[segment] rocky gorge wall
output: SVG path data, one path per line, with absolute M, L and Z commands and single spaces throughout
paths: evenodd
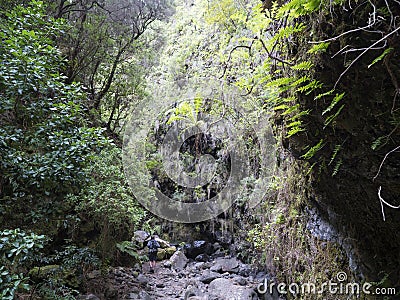
M 305 95 L 298 95 L 298 102 L 303 110 L 312 111 L 305 119 L 305 131 L 286 140 L 284 144 L 303 169 L 307 169 L 311 164 L 316 164 L 309 176 L 307 203 L 312 221 L 316 214 L 334 229 L 332 233 L 350 256 L 349 263 L 359 276 L 371 281 L 379 281 L 384 278 L 394 286 L 400 285 L 400 212 L 383 204 L 386 220 L 383 219 L 381 203 L 378 193 L 381 186 L 383 199 L 394 206 L 399 204 L 400 187 L 399 183 L 400 167 L 399 153 L 393 150 L 399 146 L 399 105 L 398 101 L 400 65 L 400 37 L 389 24 L 391 17 L 400 15 L 400 8 L 398 4 L 381 1 L 373 1 L 373 6 L 363 5 L 346 7 L 348 10 L 335 10 L 329 15 L 312 20 L 312 32 L 317 35 L 317 40 L 331 39 L 327 51 L 319 56 L 314 62 L 316 64 L 314 76 L 323 83 L 327 90 L 335 86 L 337 92 L 344 92 L 344 107 L 335 120 L 333 126 L 326 126 L 326 119 L 322 116 L 327 103 L 315 99 L 315 94 Z M 325 141 L 324 145 L 317 155 L 307 163 L 301 155 L 307 145 L 316 144 L 322 137 Z M 340 145 L 340 163 L 338 170 L 333 170 L 332 155 Z M 382 22 L 367 20 L 376 17 L 372 8 L 389 10 L 382 18 Z M 385 56 L 378 62 L 372 63 L 382 52 L 385 46 L 392 48 L 390 54 Z M 300 57 L 305 54 L 299 47 L 293 57 Z M 382 47 L 371 51 L 374 45 L 371 41 L 378 41 L 375 45 Z M 360 30 L 368 24 L 371 30 Z M 354 50 L 346 53 L 346 48 Z M 391 38 L 384 39 L 389 33 Z

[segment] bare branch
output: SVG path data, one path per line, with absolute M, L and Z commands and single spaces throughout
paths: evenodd
M 383 219 L 383 221 L 386 221 L 384 210 L 384 208 L 383 204 L 384 204 L 391 208 L 398 209 L 400 208 L 400 205 L 396 206 L 390 204 L 382 198 L 381 193 L 381 188 L 383 187 L 379 186 L 378 192 L 378 196 L 380 201 L 381 208 Z
M 342 33 L 335 37 L 320 41 L 309 41 L 310 44 L 316 44 L 328 42 L 335 41 L 339 38 L 350 33 L 356 32 L 370 28 L 375 25 L 376 21 L 376 7 L 369 1 L 373 8 L 373 12 L 371 13 L 372 19 L 372 21 L 370 18 L 368 25 L 347 31 Z M 350 6 L 350 1 L 349 4 Z
M 284 64 L 290 65 L 294 65 L 295 64 L 291 62 L 275 56 L 269 51 L 264 41 L 260 38 L 256 38 L 257 41 L 258 39 L 261 43 L 268 56 L 272 59 L 280 62 Z
M 390 154 L 398 150 L 400 150 L 400 146 L 399 146 L 386 153 L 386 154 L 381 163 L 378 170 L 377 174 L 374 176 L 373 181 L 378 177 L 381 171 L 381 169 L 385 161 Z
M 327 39 L 319 41 L 309 41 L 308 43 L 312 44 L 316 44 L 328 42 L 335 41 L 339 38 L 350 33 L 357 32 L 363 30 L 364 30 L 373 26 L 375 24 L 369 24 L 366 26 L 354 29 L 344 32 L 339 35 L 332 38 Z
M 242 45 L 238 45 L 232 48 L 230 52 L 227 60 L 225 64 L 224 69 L 222 74 L 219 78 L 220 80 L 224 76 L 228 67 L 228 63 L 230 62 L 232 55 L 234 51 L 240 48 L 244 48 L 248 49 L 249 55 L 251 55 L 251 50 L 253 42 L 252 42 L 250 46 Z
M 395 33 L 400 30 L 400 27 L 397 28 L 377 41 L 375 42 L 367 48 L 354 59 L 350 64 L 340 75 L 336 82 L 335 83 L 334 88 L 335 90 L 337 85 L 341 79 L 354 64 L 357 61 L 368 51 L 370 50 L 378 44 L 386 39 Z

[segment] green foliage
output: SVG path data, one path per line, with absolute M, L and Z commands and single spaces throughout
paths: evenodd
M 268 44 L 272 46 L 269 47 L 272 49 L 273 45 L 277 42 L 279 41 L 283 41 L 292 36 L 295 34 L 303 32 L 306 27 L 303 23 L 297 23 L 293 25 L 292 24 L 284 27 L 279 28 L 279 29 L 275 35 L 269 40 L 268 39 Z
M 86 221 L 94 227 L 98 224 L 105 227 L 100 228 L 101 232 L 100 237 L 101 243 L 97 247 L 102 251 L 102 255 L 110 255 L 107 251 L 112 251 L 113 243 L 133 234 L 144 220 L 146 213 L 134 197 L 125 177 L 122 166 L 121 155 L 121 150 L 115 146 L 104 150 L 97 156 L 92 159 L 90 164 L 84 169 L 84 173 L 88 175 L 88 181 L 86 186 L 80 193 L 68 195 L 67 200 L 74 209 L 76 211 L 83 216 Z
M 310 54 L 314 54 L 326 52 L 328 47 L 330 43 L 328 42 L 322 42 L 320 43 L 314 44 L 307 52 Z
M 341 160 L 340 158 L 335 165 L 333 170 L 332 175 L 333 176 L 337 175 L 337 173 L 338 173 L 341 166 L 343 162 L 342 158 Z
M 0 266 L 0 293 L 1 299 L 7 300 L 11 300 L 15 299 L 15 294 L 17 290 L 28 290 L 30 286 L 26 283 L 27 279 L 22 275 L 24 274 L 13 274 L 8 271 L 4 266 Z
M 30 269 L 29 274 L 31 280 L 36 283 L 36 288 L 33 294 L 43 299 L 58 299 L 62 300 L 71 299 L 75 299 L 75 296 L 79 293 L 78 289 L 82 288 L 83 283 L 86 270 L 96 269 L 100 267 L 100 260 L 95 254 L 93 250 L 86 247 L 78 247 L 67 242 L 67 245 L 63 246 L 62 250 L 56 250 L 54 254 L 42 258 L 39 266 Z
M 380 148 L 381 146 L 385 144 L 385 140 L 387 140 L 387 137 L 382 136 L 380 137 L 379 137 L 372 143 L 371 148 L 372 150 L 376 150 Z
M 157 51 L 161 43 L 159 24 L 173 12 L 172 0 L 143 2 L 139 1 L 122 1 L 111 0 L 100 3 L 94 2 L 90 5 L 84 1 L 73 1 L 69 3 L 65 1 L 49 1 L 51 10 L 59 18 L 65 18 L 68 28 L 57 40 L 59 46 L 68 60 L 62 68 L 67 77 L 67 82 L 80 81 L 86 88 L 89 95 L 85 100 L 85 106 L 89 108 L 94 121 L 104 124 L 108 131 L 120 134 L 127 117 L 136 103 L 146 95 L 146 84 L 145 77 L 154 65 L 158 62 Z
M 304 154 L 301 157 L 307 160 L 308 160 L 315 156 L 315 154 L 325 146 L 324 141 L 322 138 L 317 144 L 312 147 Z
M 43 247 L 46 240 L 45 235 L 38 235 L 34 233 L 28 233 L 17 228 L 13 230 L 6 230 L 0 231 L 0 293 L 1 299 L 10 300 L 14 299 L 16 290 L 25 290 L 29 289 L 28 279 L 22 272 L 26 267 L 39 260 L 40 255 L 40 251 Z
M 301 16 L 309 14 L 314 11 L 318 9 L 320 7 L 322 0 L 291 0 L 278 9 L 277 17 L 282 18 L 286 16 L 290 18 L 298 18 Z
M 33 218 L 33 214 L 48 218 L 62 210 L 64 193 L 77 191 L 81 183 L 86 177 L 82 170 L 88 159 L 98 148 L 110 142 L 102 136 L 102 129 L 90 128 L 85 120 L 85 112 L 81 105 L 86 96 L 80 85 L 75 83 L 67 85 L 59 71 L 60 67 L 64 62 L 59 50 L 55 47 L 53 37 L 61 35 L 65 27 L 62 20 L 55 20 L 45 16 L 45 8 L 41 1 L 33 1 L 28 5 L 15 7 L 9 11 L 1 11 L 0 31 L 1 37 L 5 42 L 0 51 L 0 126 L 0 176 L 3 183 L 3 192 L 1 196 L 1 219 L 18 220 L 19 215 L 14 215 L 10 209 L 14 206 L 19 207 L 19 213 L 31 215 L 33 219 L 25 221 L 36 222 L 40 218 Z
M 315 65 L 312 62 L 308 61 L 305 61 L 301 62 L 293 66 L 291 66 L 291 69 L 296 70 L 309 70 Z
M 5 259 L 10 262 L 10 266 L 16 266 L 19 264 L 24 263 L 32 259 L 32 255 L 36 253 L 36 255 L 38 250 L 43 248 L 44 242 L 46 239 L 44 235 L 38 235 L 34 233 L 28 234 L 18 228 L 13 230 L 4 230 L 0 232 L 0 247 L 1 255 L 2 259 Z
M 337 111 L 336 113 L 326 118 L 324 126 L 324 129 L 329 125 L 338 117 L 345 105 L 343 104 Z
M 87 247 L 80 247 L 70 244 L 66 244 L 61 251 L 56 251 L 55 254 L 50 257 L 50 261 L 62 265 L 64 269 L 75 270 L 81 268 L 87 269 L 99 267 L 100 265 L 100 261 L 98 257 L 94 252 L 94 250 Z
M 385 56 L 392 52 L 395 49 L 391 47 L 388 47 L 390 48 L 385 49 L 381 55 L 380 55 L 371 62 L 372 63 L 368 65 L 368 69 L 369 68 L 378 62 L 385 58 Z
M 328 108 L 323 111 L 322 114 L 323 115 L 331 111 L 340 100 L 344 97 L 345 93 L 341 93 L 343 94 L 336 94 Z
M 311 165 L 308 173 L 302 175 L 314 182 L 326 174 L 336 176 L 350 156 L 345 142 L 348 138 L 353 141 L 357 140 L 354 125 L 369 119 L 358 115 L 351 116 L 347 111 L 374 114 L 385 101 L 377 96 L 373 108 L 368 110 L 357 96 L 352 94 L 353 87 L 343 82 L 345 78 L 353 82 L 352 76 L 359 78 L 364 76 L 367 68 L 360 71 L 359 66 L 379 67 L 378 63 L 383 61 L 388 72 L 398 69 L 394 59 L 399 52 L 394 49 L 381 49 L 382 45 L 395 47 L 393 43 L 383 35 L 395 33 L 397 29 L 392 21 L 396 14 L 390 1 L 379 3 L 366 2 L 359 6 L 343 1 L 298 0 L 274 1 L 223 1 L 195 1 L 193 5 L 185 5 L 182 0 L 176 23 L 172 23 L 168 33 L 172 39 L 163 55 L 164 69 L 155 75 L 172 80 L 164 81 L 163 89 L 185 88 L 189 78 L 197 77 L 218 78 L 239 87 L 247 98 L 261 100 L 267 114 L 271 113 L 277 134 L 281 134 L 285 147 L 308 162 L 302 162 L 303 167 Z M 266 264 L 272 260 L 282 266 L 276 274 L 291 277 L 287 282 L 310 276 L 327 277 L 325 273 L 326 266 L 322 263 L 318 272 L 308 268 L 310 261 L 329 262 L 329 266 L 338 266 L 337 259 L 322 249 L 314 249 L 323 246 L 315 242 L 308 243 L 303 222 L 298 223 L 301 213 L 283 213 L 285 224 L 275 224 L 276 212 L 267 212 L 264 224 L 249 232 L 249 239 L 259 251 L 263 251 Z M 396 100 L 389 99 L 393 101 L 390 117 L 395 130 L 373 142 L 372 149 L 378 149 L 388 141 L 393 142 L 399 122 Z M 292 200 L 293 191 L 280 189 L 276 202 L 283 201 L 281 207 Z M 374 121 L 373 132 L 379 132 L 383 123 Z M 367 32 L 360 27 L 366 23 L 375 30 Z M 288 205 L 290 211 L 302 211 L 304 207 L 292 207 Z M 372 73 L 368 73 L 367 79 L 382 78 Z M 179 190 L 174 196 L 178 199 L 185 198 Z M 390 75 L 394 85 L 398 86 L 394 73 Z M 378 89 L 371 92 L 374 96 L 384 92 Z M 353 67 L 354 57 L 362 56 Z M 352 71 L 342 77 L 347 71 L 346 66 L 352 67 Z M 325 252 L 329 257 L 311 257 L 315 255 L 323 256 Z M 352 98 L 357 103 L 346 103 Z M 377 33 L 375 40 L 370 37 Z M 313 253 L 309 258 L 305 253 Z M 203 15 L 208 19 L 203 22 Z M 307 271 L 300 270 L 305 266 Z
M 166 114 L 171 114 L 167 122 L 168 125 L 176 121 L 184 121 L 188 122 L 193 125 L 197 124 L 198 122 L 198 115 L 200 111 L 203 101 L 200 97 L 196 97 L 192 102 L 185 101 L 180 103 L 179 106 L 174 109 L 167 111 Z
M 329 165 L 333 162 L 338 154 L 342 148 L 342 145 L 336 145 L 335 147 L 329 163 Z
M 130 241 L 123 241 L 121 242 L 116 244 L 117 249 L 123 253 L 127 253 L 129 255 L 136 261 L 141 263 L 148 260 L 147 256 L 145 255 L 140 255 L 138 252 L 138 248 L 134 246 L 134 244 Z

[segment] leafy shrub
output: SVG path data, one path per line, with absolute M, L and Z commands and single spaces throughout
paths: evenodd
M 78 194 L 74 195 L 70 194 L 67 199 L 75 209 L 81 215 L 84 222 L 88 223 L 87 227 L 93 229 L 97 228 L 101 233 L 99 237 L 100 241 L 98 246 L 104 258 L 113 254 L 115 250 L 115 243 L 124 239 L 130 238 L 135 230 L 140 227 L 147 214 L 135 198 L 126 180 L 122 167 L 121 150 L 116 147 L 109 147 L 91 160 L 91 164 L 84 170 L 88 177 L 88 182 L 85 188 Z M 100 228 L 95 226 L 103 226 Z
M 138 247 L 133 242 L 129 241 L 123 241 L 121 242 L 116 244 L 117 249 L 121 252 L 123 253 L 127 253 L 129 255 L 133 258 L 135 262 L 138 262 L 143 263 L 144 261 L 148 261 L 148 258 L 146 254 L 140 254 L 138 251 Z
M 2 42 L 0 49 L 0 180 L 2 184 L 0 223 L 6 222 L 9 227 L 17 227 L 21 222 L 34 223 L 41 219 L 47 223 L 49 218 L 63 210 L 63 199 L 65 194 L 78 191 L 80 183 L 86 179 L 82 170 L 91 155 L 108 142 L 102 135 L 102 129 L 89 127 L 85 119 L 86 114 L 82 104 L 87 97 L 80 85 L 75 83 L 68 84 L 64 83 L 65 77 L 60 74 L 59 68 L 64 62 L 60 52 L 54 44 L 54 38 L 63 32 L 65 25 L 62 20 L 55 20 L 46 16 L 43 1 L 31 1 L 28 5 L 15 7 L 8 11 L 0 10 L 0 38 Z
M 43 299 L 74 299 L 80 289 L 84 286 L 85 280 L 85 273 L 89 270 L 100 267 L 99 257 L 97 257 L 92 249 L 85 247 L 80 248 L 75 245 L 65 245 L 61 251 L 55 251 L 55 253 L 42 260 L 49 264 L 40 267 L 36 267 L 30 270 L 29 274 L 34 282 L 37 284 L 35 293 Z
M 14 299 L 15 292 L 19 289 L 29 289 L 29 285 L 27 282 L 28 277 L 23 274 L 23 271 L 33 263 L 39 260 L 40 251 L 43 247 L 46 240 L 45 235 L 38 235 L 34 233 L 26 233 L 18 228 L 13 230 L 6 230 L 0 231 L 0 295 L 3 300 Z

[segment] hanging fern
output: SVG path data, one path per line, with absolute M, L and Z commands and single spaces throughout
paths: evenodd
M 336 94 L 336 95 L 333 99 L 329 107 L 322 112 L 322 115 L 324 115 L 332 110 L 339 101 L 342 100 L 345 94 L 346 93 L 341 93 L 343 94 Z
M 343 104 L 334 115 L 332 115 L 327 118 L 326 117 L 325 123 L 323 129 L 324 127 L 324 129 L 334 121 L 338 116 L 341 112 L 345 105 Z
M 337 173 L 338 173 L 341 166 L 343 162 L 342 159 L 339 159 L 334 168 L 332 175 L 333 176 L 337 175 Z
M 301 156 L 301 158 L 308 160 L 315 156 L 315 154 L 325 146 L 324 141 L 322 138 L 317 144 L 309 149 L 306 153 Z
M 326 52 L 328 47 L 330 43 L 328 42 L 324 42 L 316 44 L 315 44 L 306 52 L 309 54 L 315 54 L 319 53 Z

